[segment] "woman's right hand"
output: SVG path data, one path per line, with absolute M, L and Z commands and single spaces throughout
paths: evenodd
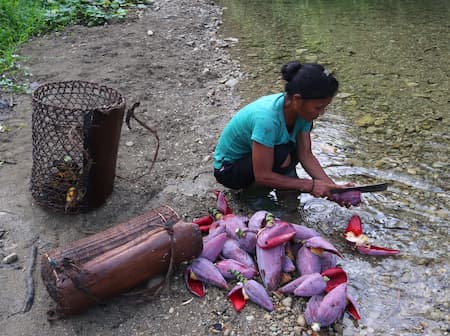
M 337 189 L 342 188 L 342 186 L 336 184 L 323 181 L 322 180 L 314 179 L 313 182 L 313 187 L 310 193 L 311 194 L 316 197 L 320 197 L 332 199 L 333 197 L 331 191 Z

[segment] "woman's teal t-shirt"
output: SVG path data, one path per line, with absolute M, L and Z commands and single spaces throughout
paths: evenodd
M 252 142 L 255 141 L 265 146 L 273 148 L 276 145 L 285 144 L 290 141 L 295 143 L 298 132 L 310 132 L 312 123 L 298 117 L 292 132 L 288 134 L 283 112 L 284 101 L 285 93 L 280 93 L 262 97 L 244 107 L 235 114 L 224 129 L 220 137 L 214 153 L 214 168 L 220 169 L 224 162 L 232 163 L 248 154 L 252 152 Z

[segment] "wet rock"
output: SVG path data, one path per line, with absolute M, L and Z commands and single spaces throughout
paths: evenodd
M 375 120 L 374 123 L 375 126 L 380 126 L 385 124 L 385 120 L 383 118 L 379 118 Z
M 18 255 L 16 253 L 12 253 L 3 258 L 2 263 L 6 264 L 10 264 L 16 262 L 18 259 Z
M 239 39 L 237 38 L 232 37 L 228 37 L 223 39 L 225 40 L 223 41 L 234 43 L 238 43 L 239 41 Z
M 342 93 L 338 93 L 336 96 L 336 98 L 340 99 L 344 99 L 352 96 L 352 94 L 351 93 L 341 92 Z
M 309 50 L 305 48 L 299 48 L 301 49 L 297 49 L 296 52 L 299 56 L 300 55 L 305 53 Z
M 369 115 L 365 115 L 356 121 L 356 124 L 361 127 L 365 127 L 370 126 L 374 124 L 375 119 L 373 116 Z
M 367 133 L 371 134 L 375 133 L 378 129 L 374 126 L 369 126 L 367 129 Z
M 232 88 L 238 84 L 239 80 L 234 78 L 231 78 L 225 82 L 225 85 L 228 87 Z
M 305 55 L 305 60 L 308 62 L 312 63 L 316 63 L 318 60 L 318 59 L 317 55 L 307 55 L 306 57 Z
M 432 165 L 433 168 L 442 168 L 446 167 L 447 164 L 443 162 L 435 161 L 437 162 L 433 162 Z

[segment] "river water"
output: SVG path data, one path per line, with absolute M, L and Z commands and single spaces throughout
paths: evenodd
M 389 182 L 389 190 L 382 193 L 364 194 L 363 204 L 356 208 L 345 209 L 327 201 L 292 194 L 279 198 L 278 202 L 243 196 L 253 210 L 264 208 L 291 222 L 302 222 L 319 230 L 344 252 L 346 258 L 340 262 L 349 275 L 349 289 L 360 305 L 362 317 L 358 324 L 345 315 L 343 335 L 449 335 L 449 281 L 450 159 L 450 0 L 417 0 L 403 1 L 371 0 L 312 1 L 220 0 L 220 4 L 225 7 L 222 37 L 238 37 L 239 43 L 230 42 L 232 55 L 239 60 L 244 74 L 238 86 L 244 103 L 269 93 L 282 91 L 284 83 L 280 80 L 280 67 L 288 61 L 296 59 L 302 62 L 319 62 L 333 72 L 340 82 L 340 91 L 325 115 L 316 121 L 312 135 L 314 151 L 330 176 L 338 182 L 354 182 L 358 184 Z M 342 233 L 353 213 L 362 217 L 364 228 L 374 245 L 400 249 L 401 255 L 383 258 L 360 255 L 344 243 Z

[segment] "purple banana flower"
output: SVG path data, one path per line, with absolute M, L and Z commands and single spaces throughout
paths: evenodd
M 291 224 L 295 231 L 295 236 L 293 237 L 297 240 L 303 241 L 316 236 L 320 236 L 320 234 L 316 231 L 312 229 L 302 225 L 296 224 L 291 223 Z
M 233 259 L 238 261 L 250 267 L 255 268 L 256 268 L 255 264 L 252 257 L 244 250 L 242 249 L 237 241 L 233 239 L 227 239 L 224 244 L 222 251 L 222 255 L 226 258 Z
M 254 277 L 257 273 L 256 269 L 233 259 L 227 259 L 218 261 L 215 265 L 225 279 L 233 279 L 234 277 L 230 271 L 237 271 L 242 274 L 245 278 L 250 279 Z
M 202 257 L 198 257 L 192 262 L 191 267 L 190 278 L 196 280 L 214 285 L 220 288 L 228 288 L 226 281 L 220 272 L 211 261 L 207 259 Z
M 303 275 L 314 273 L 320 273 L 322 266 L 321 257 L 318 255 L 311 252 L 310 249 L 303 245 L 297 253 L 296 261 L 298 270 L 302 276 Z
M 328 241 L 324 238 L 320 236 L 316 236 L 308 239 L 304 242 L 304 246 L 308 247 L 306 248 L 312 249 L 313 253 L 319 254 L 319 255 L 323 252 L 321 251 L 326 251 L 337 255 L 343 259 L 343 255 Z
M 282 265 L 282 271 L 285 273 L 289 273 L 295 271 L 295 266 L 291 259 L 286 255 L 283 256 Z
M 227 234 L 223 232 L 210 239 L 203 244 L 203 249 L 201 254 L 200 257 L 203 257 L 213 262 L 214 262 L 222 251 L 224 246 L 224 245 L 228 239 Z
M 258 232 L 265 224 L 266 214 L 267 216 L 268 212 L 264 210 L 261 210 L 256 212 L 250 217 L 248 225 L 249 229 L 255 232 Z
M 317 310 L 316 318 L 314 322 L 318 323 L 320 327 L 324 327 L 329 326 L 342 317 L 343 314 L 347 305 L 347 283 L 342 283 L 325 295 L 320 304 Z
M 269 311 L 273 311 L 273 304 L 265 288 L 259 283 L 254 280 L 248 280 L 244 285 L 244 289 L 251 301 L 255 303 Z
M 361 202 L 361 192 L 359 191 L 348 191 L 338 194 L 337 193 L 333 194 L 332 195 L 332 200 L 338 203 L 347 203 L 352 205 L 355 206 L 359 205 Z
M 330 269 L 336 267 L 337 263 L 337 259 L 335 254 L 325 251 L 322 253 L 321 260 L 321 272 L 326 271 L 324 270 Z
M 233 214 L 228 215 L 224 216 L 222 218 L 225 224 L 225 229 L 229 237 L 234 239 L 239 240 L 239 238 L 245 234 L 244 231 L 246 231 L 247 227 L 245 223 L 246 219 L 246 217 L 237 216 Z
M 304 275 L 300 278 L 304 278 L 297 288 L 294 290 L 293 294 L 297 296 L 307 297 L 322 294 L 325 290 L 327 286 L 327 282 L 324 278 L 320 273 L 312 273 L 310 274 Z
M 280 282 L 282 272 L 282 268 L 283 258 L 285 253 L 285 249 L 284 245 L 280 245 L 269 249 L 262 249 L 257 244 L 256 249 L 257 262 L 262 281 L 264 285 L 267 289 L 271 291 L 275 290 L 278 286 Z
M 203 244 L 205 244 L 210 240 L 219 235 L 225 232 L 225 225 L 223 221 L 221 220 L 215 222 L 212 224 L 216 223 L 215 228 L 209 231 L 208 235 L 204 236 L 203 239 Z
M 325 285 L 324 291 L 328 292 L 330 291 L 342 283 L 347 282 L 347 275 L 343 269 L 337 267 L 335 268 L 328 269 L 320 274 Z M 318 279 L 318 273 L 311 273 L 297 278 L 288 283 L 279 289 L 279 292 L 286 294 L 295 294 L 294 292 L 298 287 L 303 286 L 310 286 L 308 285 L 303 285 L 306 281 L 310 281 L 321 283 L 322 281 Z M 295 295 L 303 296 L 300 292 Z M 304 296 L 312 296 L 320 293 L 309 295 Z M 319 285 L 322 286 L 322 284 Z
M 272 302 L 265 288 L 259 283 L 254 280 L 247 280 L 249 281 L 240 282 L 231 290 L 228 296 L 234 307 L 238 312 L 243 309 L 248 299 L 260 306 L 269 311 L 273 311 L 274 307 Z
M 307 304 L 304 314 L 305 319 L 308 325 L 312 325 L 313 323 L 317 321 L 317 312 L 321 302 L 322 301 L 324 296 L 322 295 L 315 295 L 310 298 Z
M 258 232 L 257 237 L 257 245 L 262 248 L 271 248 L 285 243 L 290 240 L 295 236 L 296 232 L 292 226 L 292 225 L 286 222 L 278 220 L 275 220 L 273 224 L 262 229 Z
M 252 230 L 248 228 L 243 230 L 242 229 L 241 237 L 239 237 L 238 241 L 243 250 L 253 255 L 255 254 L 255 249 L 257 240 L 257 236 L 256 232 L 252 231 Z
M 280 288 L 277 290 L 283 294 L 293 294 L 295 289 L 305 280 L 305 276 L 301 276 L 291 281 Z
M 187 266 L 184 276 L 185 283 L 188 290 L 193 294 L 199 297 L 203 297 L 205 294 L 205 287 L 202 281 L 198 280 L 197 279 L 192 273 L 191 270 L 191 266 Z

